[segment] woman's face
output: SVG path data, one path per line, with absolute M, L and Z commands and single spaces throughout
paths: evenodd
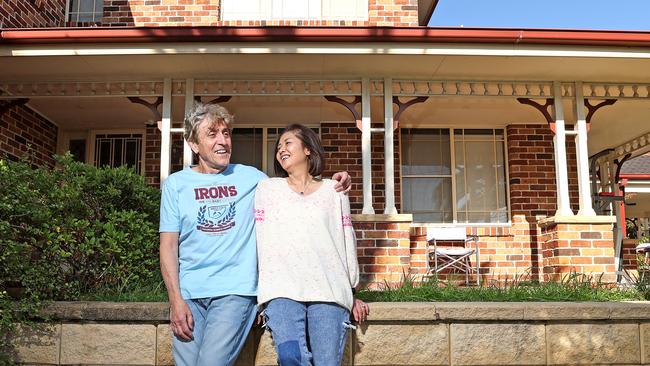
M 307 169 L 309 168 L 308 157 L 311 152 L 305 147 L 300 139 L 291 131 L 287 131 L 281 135 L 276 150 L 276 159 L 285 171 L 288 171 L 293 168 L 304 165 Z

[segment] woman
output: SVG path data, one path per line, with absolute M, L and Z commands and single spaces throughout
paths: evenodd
M 277 141 L 275 172 L 280 177 L 259 182 L 255 198 L 259 274 L 258 303 L 265 308 L 266 323 L 271 332 L 281 366 L 300 365 L 340 365 L 347 335 L 347 329 L 353 327 L 349 322 L 350 311 L 358 322 L 364 321 L 368 313 L 368 306 L 360 300 L 353 300 L 353 291 L 359 281 L 359 274 L 354 233 L 351 221 L 348 196 L 335 191 L 333 181 L 319 178 L 324 169 L 324 151 L 317 136 L 310 128 L 295 124 L 289 126 Z

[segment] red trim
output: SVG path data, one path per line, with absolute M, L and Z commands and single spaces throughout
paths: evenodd
M 650 32 L 630 31 L 556 30 L 465 28 L 432 28 L 422 27 L 402 28 L 380 27 L 136 27 L 129 28 L 69 28 L 47 29 L 4 29 L 0 31 L 0 44 L 14 44 L 37 43 L 41 44 L 60 43 L 126 43 L 155 42 L 379 42 L 436 43 L 478 43 L 501 44 L 538 44 L 561 45 L 603 46 L 650 47 Z
M 620 178 L 622 179 L 635 180 L 650 180 L 650 174 L 620 174 Z

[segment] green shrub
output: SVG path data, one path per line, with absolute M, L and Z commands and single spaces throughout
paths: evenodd
M 33 168 L 25 162 L 0 161 L 0 255 L 0 334 L 4 334 L 2 327 L 13 321 L 25 318 L 35 305 L 48 300 L 75 300 L 89 293 L 110 291 L 158 280 L 158 236 L 157 229 L 160 195 L 158 190 L 146 185 L 143 178 L 127 168 L 97 168 L 74 161 L 70 155 L 56 157 L 57 168 L 50 170 Z M 20 301 L 7 300 L 7 295 L 19 296 Z

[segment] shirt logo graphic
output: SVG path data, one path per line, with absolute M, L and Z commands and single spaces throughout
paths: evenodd
M 197 229 L 205 232 L 216 233 L 228 230 L 235 226 L 235 222 L 234 220 L 236 212 L 235 206 L 235 202 L 231 202 L 230 204 L 213 206 L 208 207 L 207 205 L 201 206 L 198 212 L 197 219 Z

